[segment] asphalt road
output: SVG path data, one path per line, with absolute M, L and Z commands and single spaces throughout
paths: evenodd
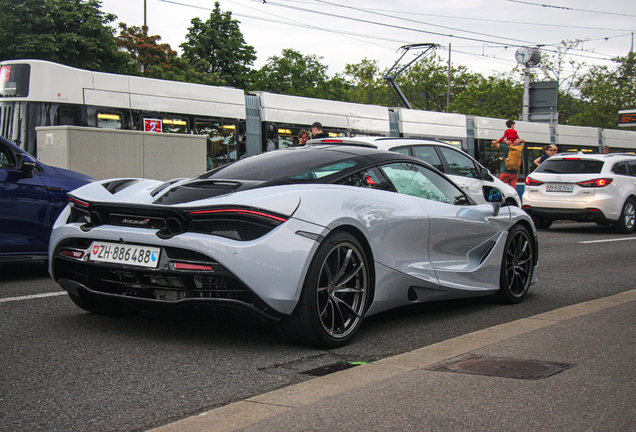
M 500 306 L 486 299 L 441 302 L 408 307 L 377 315 L 366 320 L 359 335 L 348 347 L 327 351 L 291 345 L 282 341 L 271 326 L 227 314 L 184 316 L 176 314 L 143 313 L 131 318 L 98 317 L 78 309 L 49 277 L 43 264 L 0 264 L 0 431 L 142 431 L 219 406 L 312 378 L 304 372 L 346 361 L 371 361 L 406 352 L 460 335 L 547 311 L 633 289 L 636 275 L 632 269 L 636 253 L 636 235 L 623 236 L 592 224 L 555 224 L 550 230 L 539 231 L 540 251 L 539 282 L 533 286 L 525 302 L 515 306 Z

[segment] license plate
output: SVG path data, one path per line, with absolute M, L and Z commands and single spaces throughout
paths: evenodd
M 573 185 L 546 185 L 546 191 L 549 192 L 573 192 Z
M 145 267 L 156 268 L 158 265 L 160 254 L 160 248 L 144 246 L 121 244 L 116 244 L 104 242 L 93 242 L 91 246 L 90 255 L 90 260 L 93 261 L 122 264 Z

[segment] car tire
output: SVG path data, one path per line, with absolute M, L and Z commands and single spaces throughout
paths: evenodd
M 537 229 L 549 229 L 553 222 L 552 220 L 544 217 L 537 216 L 533 216 L 532 219 L 534 224 Z
M 357 239 L 347 232 L 337 232 L 325 238 L 318 248 L 310 264 L 297 305 L 293 313 L 277 325 L 277 329 L 284 338 L 293 342 L 325 348 L 336 348 L 346 345 L 354 337 L 361 325 L 370 300 L 371 276 L 367 254 Z
M 526 295 L 532 281 L 534 266 L 534 259 L 535 253 L 533 240 L 527 228 L 522 225 L 515 225 L 509 232 L 506 241 L 500 274 L 500 290 L 495 294 L 495 298 L 498 302 L 506 304 L 513 304 L 520 303 Z
M 631 233 L 635 230 L 636 226 L 636 204 L 633 198 L 628 198 L 625 202 L 619 219 L 615 225 L 616 231 L 620 233 L 627 234 Z
M 115 316 L 134 316 L 142 310 L 140 308 L 124 304 L 114 299 L 103 299 L 101 300 L 89 294 L 74 294 L 69 292 L 68 294 L 70 298 L 77 306 L 86 311 L 100 315 Z

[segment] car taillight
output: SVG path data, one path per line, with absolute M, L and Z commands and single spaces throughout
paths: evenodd
M 543 184 L 543 182 L 536 180 L 530 177 L 526 177 L 525 180 L 525 184 L 529 186 L 538 186 L 542 184 Z
M 234 208 L 232 209 L 224 209 L 202 210 L 188 212 L 192 215 L 222 215 L 227 216 L 238 215 L 255 216 L 259 218 L 268 219 L 275 222 L 280 223 L 286 222 L 288 219 L 260 211 L 251 210 L 247 209 Z
M 599 178 L 601 179 L 597 179 L 580 182 L 576 183 L 581 187 L 595 188 L 598 187 L 604 187 L 610 184 L 613 180 L 612 178 Z
M 73 196 L 68 195 L 68 199 L 70 203 L 76 204 L 83 207 L 89 207 L 89 203 L 79 200 L 78 199 L 73 197 Z

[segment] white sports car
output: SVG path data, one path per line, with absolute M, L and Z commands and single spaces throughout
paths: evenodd
M 68 205 L 54 225 L 49 251 L 50 273 L 81 309 L 100 314 L 129 314 L 145 309 L 194 305 L 223 306 L 246 309 L 276 323 L 281 334 L 292 341 L 325 347 L 337 347 L 348 343 L 361 326 L 364 317 L 398 306 L 435 300 L 493 295 L 502 302 L 519 303 L 536 280 L 538 243 L 530 216 L 515 206 L 503 207 L 499 189 L 484 189 L 486 204 L 477 204 L 442 173 L 418 159 L 396 153 L 363 147 L 327 145 L 292 148 L 253 156 L 188 179 L 167 182 L 139 179 L 118 179 L 98 181 L 71 192 Z

